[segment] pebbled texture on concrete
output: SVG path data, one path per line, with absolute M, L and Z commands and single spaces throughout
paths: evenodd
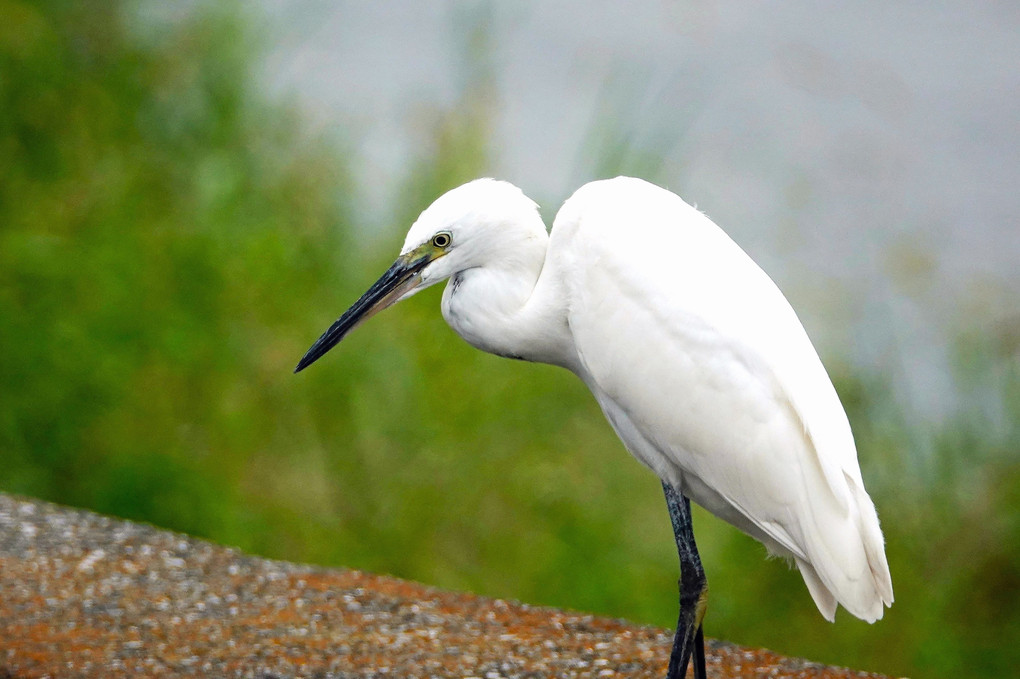
M 480 679 L 558 677 L 664 677 L 671 641 L 669 631 L 609 619 L 435 589 L 411 582 L 349 570 L 330 570 L 258 558 L 187 536 L 33 500 L 0 494 L 0 679 L 104 677 L 232 677 L 256 679 L 398 677 L 476 677 Z M 711 677 L 875 677 L 711 640 L 707 671 Z

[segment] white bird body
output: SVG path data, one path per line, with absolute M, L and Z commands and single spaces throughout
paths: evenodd
M 850 426 L 834 388 L 800 321 L 774 282 L 713 222 L 674 194 L 641 180 L 622 177 L 583 185 L 560 209 L 549 237 L 533 203 L 511 184 L 482 179 L 452 190 L 427 209 L 409 232 L 403 252 L 411 252 L 443 227 L 465 248 L 477 243 L 477 251 L 455 261 L 452 254 L 436 260 L 420 288 L 452 275 L 441 305 L 448 324 L 471 344 L 490 353 L 566 366 L 588 385 L 618 436 L 635 457 L 698 504 L 764 543 L 771 553 L 795 560 L 822 615 L 832 621 L 837 602 L 862 620 L 877 621 L 894 596 L 875 508 L 864 489 Z
M 771 552 L 795 560 L 821 613 L 832 621 L 837 601 L 858 618 L 877 620 L 893 596 L 877 515 L 863 485 L 850 426 L 834 388 L 793 309 L 771 279 L 713 222 L 674 194 L 642 181 L 623 178 L 584 186 L 566 203 L 556 219 L 549 251 L 571 257 L 568 320 L 583 370 L 579 372 L 628 449 L 661 477 L 703 507 L 763 542 Z
M 628 450 L 677 491 L 765 544 L 770 552 L 795 561 L 821 614 L 832 621 L 838 603 L 858 617 L 873 623 L 894 599 L 877 513 L 864 487 L 850 426 L 832 383 L 793 309 L 773 281 L 712 221 L 671 192 L 638 179 L 621 177 L 584 185 L 561 207 L 549 235 L 534 203 L 512 184 L 488 179 L 472 181 L 441 196 L 414 222 L 396 264 L 316 342 L 299 364 L 298 371 L 317 359 L 366 317 L 434 283 L 449 279 L 441 307 L 448 324 L 473 346 L 495 354 L 563 366 L 583 379 Z M 687 652 L 673 650 L 683 661 L 670 671 L 683 674 Z

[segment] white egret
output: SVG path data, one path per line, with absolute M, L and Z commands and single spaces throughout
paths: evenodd
M 667 676 L 683 677 L 693 649 L 696 676 L 704 677 L 703 622 L 707 589 L 691 526 L 689 498 L 796 564 L 820 613 L 831 622 L 839 603 L 855 616 L 873 623 L 894 599 L 877 513 L 864 487 L 850 426 L 832 383 L 796 314 L 772 280 L 712 221 L 671 192 L 638 179 L 621 177 L 583 185 L 560 209 L 548 234 L 535 204 L 512 184 L 490 179 L 475 180 L 441 196 L 413 223 L 395 264 L 313 344 L 294 372 L 316 361 L 364 319 L 430 285 L 450 279 L 442 297 L 442 312 L 448 324 L 472 346 L 502 356 L 559 365 L 575 373 L 589 388 L 627 449 L 661 478 L 681 560 L 680 614 Z

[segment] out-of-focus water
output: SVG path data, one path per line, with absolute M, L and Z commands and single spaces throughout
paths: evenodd
M 412 159 L 428 148 L 434 115 L 456 105 L 466 83 L 487 78 L 493 124 L 491 174 L 515 182 L 542 203 L 547 219 L 575 187 L 599 176 L 597 162 L 607 148 L 619 149 L 619 165 L 670 187 L 711 215 L 774 277 L 792 300 L 825 358 L 844 357 L 853 364 L 893 375 L 903 402 L 918 413 L 937 417 L 954 407 L 954 386 L 947 374 L 949 343 L 961 330 L 993 334 L 1020 318 L 1020 7 L 1010 2 L 883 3 L 723 2 L 375 3 L 264 0 L 272 48 L 264 65 L 267 87 L 276 95 L 297 98 L 316 125 L 335 130 L 354 151 L 368 228 L 393 218 L 388 207 Z M 482 24 L 491 28 L 481 51 L 470 51 L 470 28 Z

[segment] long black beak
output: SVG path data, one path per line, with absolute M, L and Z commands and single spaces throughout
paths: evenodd
M 419 273 L 430 261 L 429 256 L 416 256 L 412 253 L 401 257 L 335 322 L 328 328 L 310 348 L 296 366 L 294 373 L 299 372 L 317 360 L 342 340 L 344 336 L 362 322 L 391 305 L 420 283 Z

